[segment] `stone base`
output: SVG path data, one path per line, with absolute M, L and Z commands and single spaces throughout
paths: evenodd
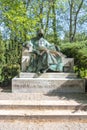
M 47 73 L 43 73 L 39 74 L 26 72 L 20 72 L 19 77 L 22 78 L 36 78 L 34 77 L 41 78 L 76 78 L 77 77 L 75 73 L 65 73 L 59 72 L 61 73 L 56 72 L 58 73 L 51 72 Z
M 12 92 L 17 93 L 17 92 L 20 93 L 20 92 L 27 93 L 54 93 L 58 92 L 71 93 L 75 92 L 78 93 L 78 92 L 80 93 L 84 93 L 85 91 L 85 80 L 83 79 L 74 78 L 72 77 L 73 78 L 62 77 L 58 78 L 60 77 L 57 77 L 57 74 L 53 74 L 53 78 L 52 75 L 52 73 L 47 74 L 43 74 L 43 76 L 39 76 L 38 78 L 34 78 L 32 77 L 33 75 L 32 76 L 28 78 L 29 77 L 25 78 L 20 78 L 16 77 L 12 79 Z M 50 75 L 50 78 L 49 76 Z
M 74 72 L 74 68 L 73 70 L 74 64 L 74 58 L 67 58 L 63 57 L 62 60 L 64 65 L 63 68 L 63 72 Z

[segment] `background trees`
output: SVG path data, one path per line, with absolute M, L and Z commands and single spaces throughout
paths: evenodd
M 5 63 L 5 55 L 4 57 L 5 51 L 5 46 L 1 36 L 1 33 L 0 35 L 0 80 L 2 80 L 2 76 L 1 75 L 3 67 L 3 66 Z
M 46 35 L 45 35 L 46 37 L 50 35 L 52 35 L 54 43 L 56 43 L 58 39 L 67 35 L 65 35 L 67 32 L 68 40 L 68 41 L 72 42 L 76 40 L 75 39 L 76 34 L 80 33 L 87 32 L 87 29 L 85 25 L 87 22 L 87 4 L 86 0 L 77 0 L 79 1 L 71 0 L 65 0 L 61 1 L 57 0 L 16 0 L 14 2 L 9 0 L 5 1 L 6 0 L 1 0 L 0 8 L 1 18 L 0 22 L 4 24 L 4 27 L 2 28 L 7 27 L 9 31 L 5 32 L 8 36 L 10 33 L 10 36 L 9 37 L 14 39 L 16 36 L 16 39 L 23 42 L 23 41 L 28 40 L 33 36 L 34 36 L 37 29 L 41 27 L 42 28 L 44 28 Z
M 61 0 L 63 1 L 57 0 L 9 0 L 0 0 L 0 35 L 1 33 L 0 40 L 0 47 L 1 45 L 0 52 L 0 67 L 2 71 L 2 68 L 3 64 L 12 65 L 16 64 L 21 65 L 21 59 L 22 45 L 23 43 L 31 38 L 36 35 L 36 32 L 38 28 L 43 28 L 45 32 L 45 36 L 48 41 L 55 44 L 60 45 L 61 41 L 65 43 L 70 41 L 72 45 L 72 42 L 81 41 L 85 41 L 87 38 L 87 1 L 85 0 L 77 0 L 79 1 L 73 0 Z

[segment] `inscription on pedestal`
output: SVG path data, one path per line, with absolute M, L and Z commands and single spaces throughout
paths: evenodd
M 17 79 L 13 79 L 12 82 L 12 91 L 15 92 L 36 92 L 34 93 L 39 92 L 44 92 L 46 93 L 51 91 L 60 92 L 85 92 L 85 86 L 84 88 L 85 84 L 85 81 L 82 79 L 44 79 L 46 78 L 42 79 L 37 78 L 39 79 L 32 78 L 30 79 L 26 78 L 28 79 L 15 78 Z

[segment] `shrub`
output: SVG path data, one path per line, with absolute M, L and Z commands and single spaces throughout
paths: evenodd
M 2 79 L 1 75 L 3 66 L 5 63 L 5 58 L 4 53 L 5 49 L 4 42 L 2 41 L 0 41 L 0 81 L 2 81 Z
M 18 64 L 12 64 L 10 65 L 6 64 L 5 66 L 4 64 L 2 71 L 3 83 L 7 84 L 10 83 L 12 78 L 19 74 L 20 70 L 20 65 Z
M 69 43 L 61 44 L 61 47 L 60 45 L 62 52 L 66 55 L 68 56 L 66 57 L 71 57 L 72 58 L 73 56 L 75 63 L 76 69 L 81 77 L 80 71 L 83 71 L 84 72 L 84 76 L 86 76 L 87 64 L 87 41 L 82 41 L 84 42 L 80 42 L 72 43 L 73 44 Z

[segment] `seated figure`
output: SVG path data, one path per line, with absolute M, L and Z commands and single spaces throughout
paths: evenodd
M 24 43 L 24 47 L 26 47 L 29 51 L 31 54 L 30 58 L 29 65 L 27 68 L 27 72 L 33 72 L 37 73 L 39 72 L 43 73 L 41 72 L 51 71 L 55 71 L 59 72 L 63 71 L 63 65 L 62 60 L 61 53 L 58 47 L 53 44 L 51 44 L 45 39 L 44 38 L 44 34 L 42 29 L 40 29 L 37 34 L 37 37 L 33 38 L 28 42 L 26 42 Z

